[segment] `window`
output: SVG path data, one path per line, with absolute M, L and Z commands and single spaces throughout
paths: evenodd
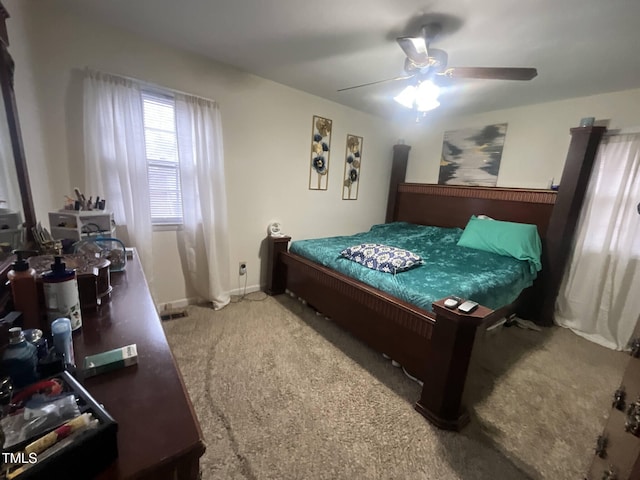
M 175 103 L 174 98 L 168 95 L 155 92 L 144 91 L 142 94 L 146 153 L 152 225 L 181 225 L 183 221 L 183 213 L 175 114 Z

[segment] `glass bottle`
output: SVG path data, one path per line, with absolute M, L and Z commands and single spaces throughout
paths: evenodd
M 15 388 L 21 388 L 37 381 L 37 348 L 32 344 L 26 341 L 24 333 L 20 327 L 13 327 L 9 329 L 9 344 L 6 349 L 3 356 L 2 363 L 4 369 L 11 379 Z

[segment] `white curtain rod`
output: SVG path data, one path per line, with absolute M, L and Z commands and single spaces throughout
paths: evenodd
M 104 73 L 115 77 L 119 77 L 130 81 L 135 82 L 143 86 L 162 91 L 179 94 L 198 99 L 217 104 L 216 101 L 211 99 L 175 89 L 163 86 L 150 82 L 143 80 L 137 78 L 115 73 L 107 72 L 86 66 L 85 69 L 91 71 L 100 73 Z

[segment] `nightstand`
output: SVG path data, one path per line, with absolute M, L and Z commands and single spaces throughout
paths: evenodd
M 287 267 L 278 261 L 279 254 L 287 251 L 289 242 L 292 238 L 288 236 L 277 237 L 273 236 L 267 237 L 268 251 L 267 278 L 266 293 L 269 295 L 276 295 L 284 293 L 286 288 L 286 272 L 283 270 Z

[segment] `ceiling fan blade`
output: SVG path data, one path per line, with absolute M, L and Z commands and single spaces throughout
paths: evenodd
M 371 82 L 354 86 L 343 88 L 336 91 L 340 92 L 350 90 L 363 87 L 368 86 L 385 83 L 394 81 L 403 80 L 409 79 L 414 77 L 416 75 L 405 75 L 407 76 L 402 76 Z
M 407 36 L 403 37 L 398 37 L 397 42 L 411 62 L 420 67 L 428 65 L 429 59 L 427 44 L 423 37 L 412 37 Z
M 494 79 L 503 80 L 530 80 L 537 76 L 536 68 L 499 67 L 452 67 L 439 74 L 452 78 Z

